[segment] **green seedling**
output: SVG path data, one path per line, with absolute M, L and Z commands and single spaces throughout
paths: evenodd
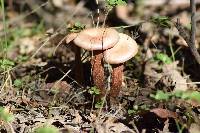
M 15 64 L 14 62 L 8 59 L 0 59 L 0 69 L 4 70 L 8 70 L 12 68 Z
M 198 102 L 199 104 L 200 102 L 200 92 L 196 91 L 193 91 L 189 92 L 183 92 L 181 98 L 182 99 L 188 100 L 186 99 L 190 100 L 194 100 Z
M 165 64 L 171 64 L 172 63 L 172 59 L 167 55 L 163 53 L 157 53 L 154 58 L 154 60 L 160 61 L 164 63 Z
M 14 80 L 14 86 L 18 88 L 21 88 L 23 84 L 23 81 L 19 79 L 15 79 L 17 80 Z
M 106 1 L 106 6 L 109 12 L 111 10 L 116 6 L 123 5 L 125 5 L 127 4 L 127 0 L 106 0 L 105 3 Z
M 170 28 L 172 24 L 171 25 L 171 21 L 169 17 L 163 16 L 154 16 L 150 18 L 150 21 L 156 25 L 160 27 L 166 28 Z
M 21 55 L 20 54 L 17 58 L 17 62 L 24 62 L 28 60 L 29 58 L 29 56 Z
M 57 129 L 55 126 L 51 125 L 45 125 L 41 127 L 40 127 L 36 129 L 35 129 L 34 133 L 59 133 L 58 127 Z
M 106 0 L 106 4 L 113 7 L 119 5 L 126 5 L 127 1 L 128 0 Z
M 148 110 L 149 110 L 149 109 L 148 105 L 142 104 L 140 105 L 134 105 L 132 109 L 128 109 L 128 113 L 129 115 L 136 114 L 141 111 Z
M 102 99 L 101 101 L 97 102 L 96 101 L 95 108 L 99 109 L 103 107 L 103 103 L 104 103 Z
M 6 122 L 10 122 L 14 120 L 14 116 L 10 113 L 8 109 L 3 107 L 0 107 L 0 120 L 2 120 Z
M 100 94 L 100 90 L 96 87 L 91 87 L 88 92 L 89 93 L 92 95 L 99 95 Z
M 185 100 L 193 100 L 199 103 L 200 103 L 200 92 L 198 91 L 185 91 L 187 92 L 181 91 L 170 92 L 166 92 L 159 90 L 158 90 L 154 96 L 154 94 L 150 94 L 150 97 L 154 98 L 156 100 L 167 100 L 165 101 L 169 100 L 174 97 L 177 98 Z
M 70 32 L 75 33 L 77 33 L 83 30 L 84 28 L 85 30 L 85 25 L 79 22 L 76 22 L 72 27 L 68 28 Z
M 151 97 L 157 100 L 169 100 L 170 98 L 170 94 L 168 93 L 166 93 L 160 90 L 158 90 L 154 96 L 154 94 L 150 94 L 150 98 Z

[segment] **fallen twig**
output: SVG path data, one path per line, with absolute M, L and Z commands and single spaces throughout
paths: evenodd
M 179 32 L 180 36 L 182 36 L 187 43 L 191 51 L 195 58 L 199 65 L 200 63 L 200 56 L 196 47 L 195 48 L 195 43 L 196 27 L 196 20 L 195 16 L 196 12 L 196 7 L 195 0 L 190 0 L 191 16 L 191 28 L 190 37 L 184 29 L 182 25 L 181 24 L 179 19 L 177 19 L 177 22 L 175 24 L 176 27 Z

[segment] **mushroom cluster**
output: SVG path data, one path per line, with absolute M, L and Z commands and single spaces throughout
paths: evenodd
M 117 97 L 120 91 L 122 85 L 123 67 L 123 63 L 135 56 L 138 51 L 138 46 L 136 42 L 131 37 L 127 35 L 122 33 L 118 33 L 115 29 L 109 28 L 91 28 L 83 30 L 79 33 L 73 34 L 75 33 L 69 34 L 69 35 L 66 40 L 67 43 L 73 42 L 76 46 L 74 46 L 77 52 L 75 57 L 77 57 L 77 61 L 80 65 L 80 48 L 90 51 L 94 54 L 93 55 L 91 59 L 92 72 L 92 76 L 94 84 L 101 92 L 101 96 L 105 96 L 105 84 L 104 79 L 105 81 L 104 70 L 104 63 L 103 59 L 104 59 L 106 63 L 111 64 L 113 69 L 112 74 L 112 80 L 111 85 L 110 96 L 114 98 Z M 81 72 L 77 73 L 81 75 Z M 80 72 L 81 68 L 79 68 Z

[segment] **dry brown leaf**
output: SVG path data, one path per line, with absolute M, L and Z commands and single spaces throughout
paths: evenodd
M 27 37 L 23 38 L 22 38 L 18 40 L 19 48 L 20 46 L 20 54 L 29 54 L 35 50 L 35 45 L 37 42 L 38 41 L 33 38 Z
M 129 13 L 129 9 L 127 5 L 118 5 L 120 6 L 116 6 L 116 11 L 117 17 L 123 21 L 127 24 L 131 24 L 129 25 L 133 24 L 134 24 L 134 23 L 133 19 L 130 18 Z
M 177 68 L 178 68 L 177 65 L 178 65 L 178 61 L 174 62 L 170 64 L 165 64 L 162 69 L 163 71 L 163 75 L 168 75 L 172 80 L 175 84 L 174 92 L 175 91 L 184 91 L 188 90 L 187 84 L 187 80 L 181 75 Z
M 108 117 L 106 121 L 96 121 L 95 123 L 95 127 L 98 133 L 119 133 L 123 132 L 136 133 L 128 127 L 122 123 L 118 122 L 116 122 L 116 119 L 112 117 Z
M 65 98 L 68 93 L 69 95 L 71 88 L 71 86 L 65 81 L 61 81 L 53 83 L 48 83 L 46 84 L 42 87 L 43 89 L 39 91 L 39 93 L 43 100 L 44 98 L 45 102 L 46 100 L 50 102 L 51 101 L 53 100 L 54 95 L 52 96 L 48 95 L 48 91 L 49 92 L 51 91 L 56 93 L 56 99 L 59 98 Z
M 166 109 L 159 108 L 156 108 L 152 109 L 149 111 L 154 113 L 161 118 L 169 118 L 169 117 L 173 118 L 177 118 L 177 113 L 170 111 Z
M 189 132 L 192 133 L 200 133 L 200 125 L 196 124 L 197 123 L 192 123 L 189 129 Z

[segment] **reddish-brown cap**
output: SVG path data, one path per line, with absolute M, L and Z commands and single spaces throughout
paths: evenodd
M 118 42 L 114 47 L 109 49 L 104 52 L 104 58 L 107 63 L 112 64 L 118 64 L 123 63 L 130 59 L 136 55 L 138 51 L 138 46 L 135 40 L 134 40 L 129 36 L 125 34 L 121 33 L 119 33 L 120 38 Z
M 113 47 L 119 40 L 119 34 L 115 29 L 109 28 L 88 28 L 90 29 L 86 29 L 80 32 L 76 38 L 74 39 L 74 43 L 78 46 L 84 49 L 92 51 L 93 50 L 104 50 Z

